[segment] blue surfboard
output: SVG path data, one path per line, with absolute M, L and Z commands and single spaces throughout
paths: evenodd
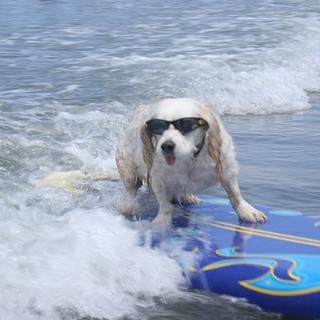
M 179 263 L 188 283 L 190 289 L 201 289 L 220 294 L 244 298 L 250 303 L 254 304 L 267 311 L 298 317 L 320 318 L 320 230 L 315 217 L 295 211 L 255 206 L 268 215 L 268 220 L 265 224 L 240 222 L 228 200 L 217 198 L 204 197 L 201 204 L 185 206 L 173 218 L 173 227 L 170 231 L 153 235 L 152 245 L 163 250 Z M 149 218 L 155 215 L 153 212 Z

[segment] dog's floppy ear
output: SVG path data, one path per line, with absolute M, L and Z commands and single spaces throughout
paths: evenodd
M 208 124 L 209 127 L 206 133 L 207 144 L 207 148 L 209 156 L 214 160 L 215 164 L 215 171 L 216 175 L 219 179 L 221 184 L 223 185 L 223 180 L 221 160 L 222 149 L 221 132 L 219 122 L 220 124 L 218 117 L 211 111 L 209 107 L 203 106 L 201 109 L 200 116 L 204 118 Z
M 150 172 L 152 167 L 153 161 L 153 147 L 150 134 L 148 132 L 146 124 L 145 124 L 141 127 L 140 132 L 140 137 L 142 142 L 143 148 L 142 153 L 143 151 L 143 159 L 146 165 L 147 169 L 147 182 L 148 188 L 150 188 L 151 182 Z

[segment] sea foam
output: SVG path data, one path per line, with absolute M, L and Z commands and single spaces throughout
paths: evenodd
M 179 292 L 179 287 L 183 282 L 179 266 L 164 254 L 147 246 L 140 246 L 139 232 L 132 229 L 125 220 L 110 209 L 94 208 L 96 209 L 75 208 L 62 215 L 44 213 L 39 202 L 42 191 L 38 190 L 28 195 L 16 195 L 9 204 L 5 202 L 1 204 L 7 208 L 6 212 L 11 212 L 11 216 L 2 216 L 0 225 L 1 267 L 0 314 L 7 319 L 60 319 L 62 314 L 75 314 L 92 317 L 113 319 L 126 316 L 142 318 L 138 310 L 153 306 L 155 297 L 165 300 L 168 296 Z M 55 197 L 56 191 L 46 188 L 44 192 L 52 195 L 51 200 L 67 203 L 67 196 L 61 192 Z

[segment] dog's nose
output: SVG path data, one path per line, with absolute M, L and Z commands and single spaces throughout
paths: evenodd
M 164 153 L 172 153 L 174 151 L 175 147 L 175 143 L 172 141 L 168 141 L 164 142 L 161 146 L 161 150 L 162 149 Z

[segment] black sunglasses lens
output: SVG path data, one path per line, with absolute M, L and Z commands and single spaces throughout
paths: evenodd
M 186 134 L 191 132 L 194 130 L 195 130 L 201 126 L 200 122 L 199 124 L 199 119 L 195 118 L 184 118 L 176 121 L 174 125 L 181 133 Z
M 179 119 L 181 120 L 177 120 L 174 125 L 176 129 L 177 129 L 182 133 L 184 134 L 189 132 L 191 131 L 191 127 L 190 120 L 188 119 Z
M 147 130 L 148 130 L 150 134 L 161 135 L 164 131 L 168 129 L 169 125 L 169 124 L 167 121 L 159 119 L 154 119 L 147 121 Z

